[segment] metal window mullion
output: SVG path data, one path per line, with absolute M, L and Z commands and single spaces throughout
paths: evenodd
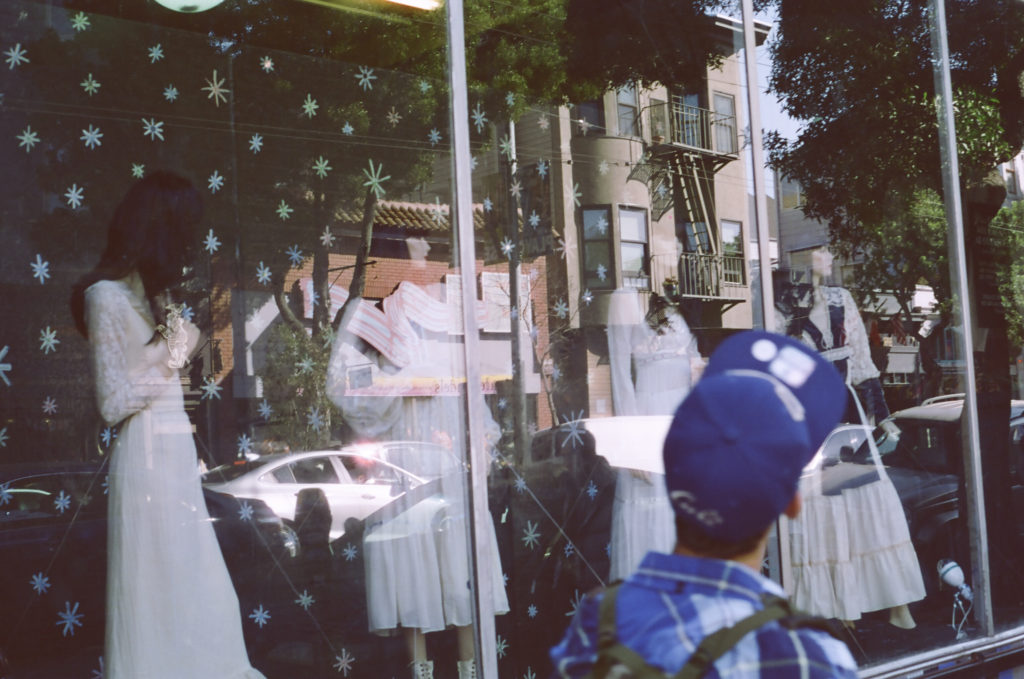
M 452 202 L 453 228 L 457 229 L 458 261 L 462 276 L 461 294 L 464 335 L 464 349 L 470 478 L 468 494 L 472 530 L 468 556 L 474 569 L 472 584 L 475 602 L 475 628 L 476 660 L 483 679 L 498 679 L 493 602 L 493 571 L 496 555 L 492 553 L 488 525 L 491 519 L 487 501 L 487 472 L 490 461 L 484 446 L 484 405 L 479 369 L 480 346 L 476 319 L 475 252 L 473 221 L 468 95 L 467 88 L 463 4 L 462 0 L 447 0 L 446 5 L 450 119 L 452 139 Z
M 939 126 L 939 142 L 942 165 L 942 177 L 947 220 L 950 264 L 954 295 L 958 297 L 963 327 L 960 342 L 965 364 L 963 421 L 966 441 L 965 462 L 968 525 L 971 547 L 973 585 L 975 589 L 974 610 L 980 633 L 987 636 L 994 633 L 991 599 L 987 528 L 985 513 L 975 381 L 973 336 L 972 332 L 974 325 L 971 312 L 966 263 L 966 254 L 958 163 L 944 0 L 930 0 L 928 13 L 932 44 L 932 59 L 937 100 L 936 108 Z

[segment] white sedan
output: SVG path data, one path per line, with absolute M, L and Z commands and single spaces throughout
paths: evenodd
M 349 449 L 311 451 L 268 455 L 217 467 L 204 474 L 204 487 L 240 498 L 253 498 L 263 501 L 281 518 L 294 521 L 298 494 L 302 489 L 318 488 L 323 491 L 331 510 L 330 540 L 344 535 L 344 522 L 351 517 L 362 520 L 407 491 L 422 484 L 427 480 L 387 461 L 385 455 L 369 446 L 359 446 Z

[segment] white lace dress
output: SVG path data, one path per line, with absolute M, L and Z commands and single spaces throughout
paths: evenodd
M 684 320 L 675 314 L 660 332 L 655 332 L 645 323 L 624 327 L 609 326 L 609 347 L 612 365 L 613 395 L 616 415 L 671 415 L 689 392 L 691 385 L 691 357 L 696 355 L 692 336 Z M 675 545 L 674 515 L 666 491 L 663 475 L 620 468 L 618 472 L 612 518 L 609 577 L 612 581 L 624 578 L 633 572 L 648 551 L 671 552 Z M 629 374 L 630 362 L 635 379 Z
M 143 349 L 155 330 L 138 278 L 99 282 L 86 289 L 86 313 L 100 413 L 109 425 L 125 420 L 112 449 L 109 478 L 107 606 L 106 610 L 105 679 L 262 679 L 263 675 L 250 666 L 243 638 L 239 604 L 204 503 L 190 421 L 185 413 L 181 385 L 176 371 L 170 376 L 158 366 L 146 366 Z

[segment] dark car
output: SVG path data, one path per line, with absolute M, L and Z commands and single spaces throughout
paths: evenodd
M 41 659 L 103 654 L 107 549 L 107 480 L 104 465 L 97 463 L 68 463 L 45 465 L 6 465 L 0 468 L 0 598 L 3 613 L 0 617 L 0 675 Z M 245 608 L 244 591 L 253 589 L 252 581 L 274 565 L 296 557 L 297 543 L 292 530 L 263 503 L 254 499 L 242 502 L 231 496 L 204 489 L 207 508 L 233 581 Z
M 882 462 L 901 499 L 929 592 L 938 586 L 936 565 L 940 559 L 954 559 L 967 571 L 970 561 L 966 529 L 960 515 L 964 473 L 961 422 L 963 395 L 951 395 L 928 400 L 921 405 L 896 412 L 877 426 L 872 434 Z M 1024 401 L 1015 400 L 1010 403 L 1011 460 L 1017 459 L 1024 434 Z M 871 465 L 871 450 L 866 443 L 854 452 L 844 454 L 843 459 L 861 465 Z M 1020 483 L 1013 480 L 1014 488 L 1020 490 Z

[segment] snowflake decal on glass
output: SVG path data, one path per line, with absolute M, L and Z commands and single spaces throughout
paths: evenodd
M 301 108 L 304 114 L 310 119 L 316 115 L 319 106 L 316 100 L 312 98 L 311 94 L 307 93 L 307 96 Z
M 16 136 L 19 141 L 18 147 L 24 147 L 27 153 L 31 151 L 34 145 L 40 142 L 40 138 L 36 132 L 32 131 L 30 124 L 23 130 L 21 134 Z
M 527 614 L 531 619 L 537 617 L 539 611 L 536 605 L 530 604 L 527 609 Z
M 215 235 L 212 228 L 210 228 L 204 240 L 204 249 L 211 255 L 217 252 L 221 244 L 220 240 Z
M 560 319 L 564 319 L 568 317 L 569 311 L 569 307 L 564 299 L 559 298 L 553 307 L 554 314 Z
M 539 114 L 537 118 L 538 127 L 542 130 L 547 131 L 550 127 L 550 122 L 546 114 Z
M 41 595 L 49 589 L 51 585 L 49 578 L 42 572 L 38 572 L 32 576 L 30 583 L 33 590 L 39 595 Z
M 478 134 L 482 132 L 488 121 L 487 117 L 481 107 L 480 101 L 475 105 L 471 118 L 475 127 L 476 127 Z
M 80 604 L 76 601 L 73 608 L 70 602 L 65 602 L 65 610 L 58 613 L 58 620 L 56 624 L 59 627 L 63 627 L 62 632 L 62 636 L 74 635 L 75 627 L 82 627 L 81 619 L 85 616 L 78 612 Z
M 134 178 L 142 178 L 145 173 L 145 167 L 143 164 L 139 164 L 133 163 L 131 167 L 131 173 Z
M 566 543 L 563 548 L 563 553 L 566 558 L 570 558 L 575 552 L 575 547 L 570 543 Z
M 222 387 L 218 384 L 212 376 L 208 376 L 204 378 L 203 383 L 200 388 L 202 392 L 201 400 L 211 399 L 212 400 L 215 398 L 220 400 Z
M 489 197 L 485 197 L 485 198 L 482 204 L 483 208 L 485 212 L 489 212 L 493 210 L 493 201 Z
M 324 418 L 317 407 L 313 407 L 307 414 L 307 425 L 315 431 L 320 432 L 325 425 Z
M 9 387 L 11 383 L 7 375 L 12 369 L 12 364 L 9 362 L 0 362 L 0 379 Z M 9 350 L 9 346 L 5 345 L 0 351 L 0 361 L 5 357 Z
M 42 407 L 43 413 L 52 415 L 56 413 L 58 409 L 57 402 L 51 396 L 47 396 L 44 401 Z
M 365 91 L 371 90 L 373 86 L 373 80 L 377 79 L 377 77 L 374 73 L 374 69 L 362 66 L 358 68 L 359 73 L 355 76 L 360 87 Z
M 238 436 L 236 444 L 237 451 L 240 456 L 252 452 L 252 440 L 247 434 L 243 433 Z
M 428 134 L 428 140 L 433 147 L 440 142 L 442 138 L 441 134 L 436 128 L 432 128 Z
M 513 160 L 513 145 L 508 135 L 503 135 L 499 143 L 500 153 L 506 157 L 509 161 Z
M 338 672 L 342 672 L 346 678 L 352 669 L 352 665 L 356 658 L 348 652 L 346 648 L 343 648 L 340 655 L 336 656 L 333 666 Z
M 346 561 L 350 562 L 356 559 L 358 554 L 358 549 L 356 545 L 349 543 L 343 550 L 343 554 Z
M 588 497 L 593 501 L 598 493 L 598 488 L 591 479 L 586 487 L 585 491 Z
M 273 413 L 273 409 L 265 398 L 258 407 L 258 411 L 260 415 L 265 421 L 270 419 Z
M 602 160 L 599 164 L 598 168 L 599 174 L 603 175 L 607 174 L 610 170 L 610 165 L 606 160 Z
M 0 428 L 0 448 L 6 447 L 6 443 L 9 439 L 7 433 L 7 429 L 7 427 Z
M 503 658 L 507 655 L 509 646 L 508 641 L 501 636 L 502 635 L 497 635 L 496 642 L 496 651 L 499 658 Z
M 260 152 L 262 148 L 263 142 L 263 138 L 260 134 L 254 133 L 249 140 L 249 150 L 255 154 Z
M 92 675 L 90 679 L 104 679 L 104 660 L 103 656 L 98 657 L 99 668 L 92 671 Z
M 295 210 L 289 206 L 286 201 L 282 199 L 279 204 L 276 210 L 278 215 L 281 220 L 285 220 L 289 219 L 292 212 Z
M 350 136 L 354 133 L 354 129 L 352 125 L 347 121 L 342 128 L 342 134 L 347 135 L 345 136 Z
M 397 126 L 401 122 L 402 117 L 394 106 L 393 106 L 386 115 L 386 121 L 393 127 Z
M 87 78 L 79 84 L 90 97 L 96 94 L 101 86 L 101 83 L 95 80 L 92 73 L 88 73 Z
M 248 501 L 242 500 L 239 507 L 238 514 L 240 521 L 251 521 L 254 513 L 254 508 Z
M 259 283 L 266 285 L 270 282 L 272 273 L 270 269 L 260 260 L 257 270 L 257 279 Z
M 0 506 L 3 506 L 11 502 L 13 495 L 10 489 L 10 482 L 0 484 Z
M 608 227 L 608 222 L 605 216 L 602 214 L 594 224 L 594 228 L 597 232 L 597 233 L 602 235 L 606 234 Z
M 300 267 L 303 261 L 304 256 L 302 251 L 296 243 L 286 250 L 286 254 L 292 267 Z
M 261 629 L 268 623 L 271 617 L 270 613 L 260 604 L 257 609 L 254 609 L 252 613 L 248 617 L 254 621 Z
M 528 219 L 528 221 L 531 227 L 536 229 L 540 223 L 540 217 L 534 209 Z
M 30 61 L 27 57 L 27 51 L 23 50 L 19 42 L 15 46 L 5 51 L 6 58 L 5 60 L 11 70 L 24 63 L 29 63 Z
M 521 539 L 524 545 L 532 550 L 539 545 L 540 533 L 539 534 L 537 524 L 531 521 L 527 521 L 526 528 L 523 529 L 523 535 Z
M 64 195 L 68 205 L 73 209 L 78 209 L 81 205 L 84 198 L 83 194 L 84 190 L 82 187 L 78 187 L 74 182 L 71 187 L 68 188 Z
M 582 410 L 577 413 L 570 412 L 569 416 L 563 416 L 563 423 L 560 428 L 567 433 L 566 437 L 563 441 L 562 445 L 564 446 L 570 442 L 572 442 L 574 448 L 578 445 L 583 445 L 582 435 L 583 431 L 582 424 L 583 412 Z
M 219 103 L 227 103 L 227 95 L 231 91 L 223 87 L 226 79 L 217 77 L 217 70 L 213 69 L 212 78 L 206 79 L 207 86 L 200 89 L 208 93 L 207 98 L 214 100 L 215 106 L 219 108 Z
M 578 590 L 574 590 L 574 594 L 572 599 L 570 601 L 570 610 L 565 615 L 565 617 L 571 617 L 575 615 L 584 597 Z
M 295 603 L 302 607 L 303 609 L 308 611 L 309 608 L 315 601 L 314 597 L 308 593 L 308 591 L 304 589 L 303 591 L 295 601 Z
M 177 88 L 173 85 L 169 85 L 164 88 L 163 93 L 164 98 L 169 102 L 175 102 L 179 94 Z
M 585 289 L 580 298 L 583 303 L 588 306 L 593 302 L 594 296 L 592 292 L 588 289 Z
M 429 82 L 422 78 L 419 82 L 419 88 L 421 93 L 425 93 L 429 90 L 431 86 Z
M 580 207 L 581 203 L 582 194 L 579 188 L 579 184 L 574 182 L 572 197 L 575 207 Z
M 90 21 L 87 15 L 83 12 L 79 11 L 71 20 L 71 24 L 76 32 L 84 31 L 90 27 Z
M 215 193 L 224 187 L 224 177 L 220 175 L 218 170 L 214 170 L 212 174 L 208 178 L 208 189 L 213 193 Z
M 326 178 L 327 174 L 333 169 L 329 164 L 329 161 L 321 156 L 320 155 L 313 165 L 313 170 L 321 179 Z
M 511 195 L 517 200 L 521 198 L 523 188 L 521 182 L 517 179 L 513 180 L 509 190 Z
M 526 490 L 527 484 L 524 478 L 518 475 L 515 480 L 513 485 L 516 491 L 521 494 Z
M 501 250 L 507 257 L 511 258 L 512 253 L 516 245 L 507 237 L 502 240 L 501 245 Z
M 148 56 L 151 62 L 151 64 L 161 60 L 164 58 L 164 54 L 163 49 L 161 44 L 157 44 L 148 48 Z
M 603 264 L 599 264 L 596 268 L 595 272 L 599 280 L 604 281 L 607 279 L 607 267 Z
M 40 349 L 46 354 L 56 351 L 56 347 L 60 342 L 56 336 L 56 331 L 47 326 L 47 327 L 40 331 Z
M 526 673 L 523 675 L 523 679 L 536 679 L 536 675 L 530 666 L 528 666 L 527 669 Z
M 105 446 L 109 447 L 113 439 L 117 437 L 115 430 L 111 427 L 107 425 L 102 431 L 100 435 L 101 440 Z
M 150 119 L 143 118 L 141 119 L 144 129 L 143 134 L 148 137 L 152 141 L 159 139 L 160 141 L 164 141 L 163 130 L 163 122 Z
M 335 237 L 331 231 L 329 226 L 325 226 L 323 231 L 320 237 L 320 242 L 324 247 L 329 248 L 333 246 L 335 241 Z
M 272 59 L 268 56 L 263 56 L 260 60 L 261 68 L 267 73 L 271 73 L 274 69 L 274 64 Z
M 379 201 L 385 194 L 385 190 L 382 183 L 390 179 L 390 175 L 382 176 L 383 168 L 382 163 L 375 168 L 373 160 L 369 159 L 369 169 L 363 169 L 364 176 L 366 176 L 368 180 L 362 184 L 369 188 L 376 196 Z
M 30 262 L 30 266 L 33 270 L 32 277 L 37 278 L 41 284 L 44 284 L 47 278 L 51 276 L 49 272 L 49 262 L 42 259 L 40 254 L 37 253 L 35 262 Z
M 62 514 L 70 508 L 71 497 L 62 489 L 54 501 L 54 505 L 60 514 Z
M 545 178 L 547 175 L 549 166 L 547 160 L 542 159 L 537 162 L 537 170 L 538 174 L 541 178 Z

